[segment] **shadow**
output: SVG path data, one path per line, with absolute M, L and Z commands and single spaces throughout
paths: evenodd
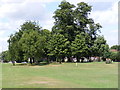
M 48 65 L 48 63 L 47 63 L 42 62 L 37 64 L 33 63 L 34 64 L 26 63 L 18 63 L 14 65 L 16 66 L 41 66 Z
M 15 64 L 15 66 L 25 66 L 29 64 L 27 63 L 19 63 Z
M 39 66 L 43 66 L 51 64 L 49 63 L 41 63 L 34 65 L 37 66 L 35 65 Z

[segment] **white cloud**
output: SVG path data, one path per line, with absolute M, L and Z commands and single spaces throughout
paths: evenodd
M 0 36 L 2 36 L 5 32 L 6 31 L 0 31 Z
M 8 37 L 0 37 L 0 52 L 4 51 L 8 49 L 8 42 L 7 44 Z
M 43 0 L 45 1 L 41 0 L 40 1 L 38 0 L 35 1 L 31 0 L 1 0 L 0 3 L 0 47 L 2 47 L 2 48 L 1 50 L 0 48 L 0 53 L 2 49 L 4 50 L 6 50 L 8 45 L 7 40 L 8 40 L 8 36 L 10 36 L 10 34 L 15 33 L 17 31 L 20 26 L 21 25 L 27 20 L 40 21 L 40 26 L 42 23 L 42 27 L 50 30 L 53 24 L 52 21 L 52 14 L 47 11 L 46 12 L 46 7 L 45 3 L 53 2 L 55 0 Z
M 102 24 L 103 25 L 109 25 L 116 24 L 117 26 L 118 20 L 118 2 L 114 2 L 116 3 L 113 3 L 112 7 L 106 10 L 102 11 L 96 11 L 92 12 L 90 16 L 93 18 L 94 18 L 95 22 L 98 22 Z
M 69 2 L 76 5 L 77 3 L 82 2 L 87 2 L 85 3 L 94 2 L 106 2 L 104 3 L 109 2 L 114 2 L 112 3 L 119 1 L 117 0 L 66 0 Z

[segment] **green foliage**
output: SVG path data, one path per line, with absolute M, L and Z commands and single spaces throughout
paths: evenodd
M 0 60 L 3 60 L 3 62 L 7 62 L 10 61 L 9 51 L 2 51 L 4 52 L 0 53 Z
M 111 52 L 111 54 L 110 58 L 114 61 L 120 61 L 120 52 L 114 53 L 116 52 Z
M 110 56 L 106 54 L 109 53 L 109 47 L 106 43 L 106 41 L 103 36 L 98 36 L 95 41 L 93 46 L 92 47 L 92 51 L 94 52 L 92 52 L 94 56 L 100 56 L 101 58 L 101 56 L 105 57 L 109 57 Z
M 70 41 L 71 41 L 75 38 L 74 35 L 74 31 L 73 33 L 74 29 L 74 25 L 73 27 L 74 23 L 74 14 L 73 16 L 74 12 L 72 9 L 75 7 L 74 5 L 69 3 L 70 2 L 62 1 L 60 5 L 59 6 L 60 9 L 58 9 L 53 13 L 56 14 L 52 17 L 55 19 L 55 23 L 54 21 L 55 24 L 52 29 L 52 32 L 55 33 L 59 33 L 65 36 L 65 38 L 66 38 Z
M 120 52 L 120 45 L 115 45 L 110 48 L 112 49 L 119 50 Z
M 49 30 L 45 29 L 43 31 L 42 29 L 40 33 L 44 39 L 43 52 L 43 56 L 41 57 L 48 57 L 48 52 L 49 54 L 47 46 L 49 41 L 51 37 L 51 32 Z
M 90 42 L 89 41 L 88 35 L 85 35 L 84 33 L 80 33 L 82 34 L 77 35 L 74 41 L 72 42 L 71 47 L 72 54 L 73 56 L 82 57 L 86 57 L 88 55 L 89 49 L 89 48 L 86 42 Z M 87 39 L 87 40 L 86 41 L 86 39 Z
M 90 52 L 93 52 L 92 49 L 93 51 L 92 47 L 94 47 L 94 43 L 96 39 L 98 36 L 98 32 L 100 32 L 100 28 L 102 28 L 102 27 L 99 23 L 95 24 L 93 19 L 88 17 L 90 16 L 89 15 L 92 9 L 92 7 L 86 3 L 82 2 L 78 3 L 77 6 L 73 5 L 66 1 L 62 1 L 60 5 L 59 6 L 59 10 L 58 8 L 55 12 L 55 15 L 53 16 L 55 20 L 55 24 L 52 29 L 52 33 L 59 33 L 61 34 L 70 42 L 68 47 L 67 47 L 69 54 L 69 56 L 75 55 L 76 56 L 92 56 L 92 53 Z M 106 43 L 106 42 L 104 43 L 99 43 L 105 45 Z M 104 47 L 106 46 L 102 46 L 100 47 Z M 81 40 L 77 39 L 80 38 Z
M 59 34 L 53 34 L 51 38 L 48 43 L 47 48 L 48 46 L 48 53 L 49 51 L 48 55 L 50 56 L 54 56 L 60 60 L 61 60 L 62 57 L 66 55 L 67 55 L 67 50 L 68 52 L 67 46 L 69 45 L 69 41 L 67 41 L 67 40 L 63 35 Z
M 22 51 L 26 53 L 24 54 L 26 57 L 26 59 L 34 57 L 34 58 L 38 56 L 35 55 L 38 55 L 39 52 L 39 56 L 42 55 L 43 51 L 42 49 L 44 45 L 43 45 L 45 41 L 45 39 L 37 32 L 39 31 L 29 30 L 29 32 L 27 31 L 28 32 L 25 31 L 22 36 L 19 42 L 19 43 L 21 46 L 22 47 Z
M 33 54 L 30 54 L 33 52 L 35 56 L 36 54 L 37 56 L 36 52 L 37 53 L 36 49 L 40 50 L 37 48 L 39 48 L 38 46 L 41 41 L 41 38 L 39 41 L 40 36 L 39 38 L 39 32 L 40 34 L 41 27 L 39 27 L 39 25 L 35 22 L 28 21 L 22 24 L 24 25 L 21 25 L 21 29 L 20 27 L 19 32 L 17 32 L 13 35 L 11 35 L 8 41 L 9 45 L 10 59 L 11 60 L 15 60 L 19 62 L 21 62 L 25 60 L 27 60 L 28 56 L 34 55 Z M 30 49 L 30 53 L 29 51 Z

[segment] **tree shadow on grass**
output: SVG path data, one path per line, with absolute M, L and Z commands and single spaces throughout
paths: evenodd
M 45 63 L 44 62 L 36 64 L 34 62 L 33 64 L 27 63 L 20 63 L 14 65 L 16 66 L 42 66 L 49 65 L 49 63 Z

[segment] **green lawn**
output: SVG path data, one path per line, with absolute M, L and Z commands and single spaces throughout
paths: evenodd
M 91 63 L 78 63 L 78 65 L 76 68 L 75 63 L 66 63 L 55 65 L 34 66 L 22 66 L 16 65 L 18 66 L 12 66 L 12 64 L 3 64 L 2 71 L 3 69 L 2 76 L 2 87 L 5 88 L 118 88 L 118 63 L 109 64 L 105 64 L 105 62 L 95 62 Z

